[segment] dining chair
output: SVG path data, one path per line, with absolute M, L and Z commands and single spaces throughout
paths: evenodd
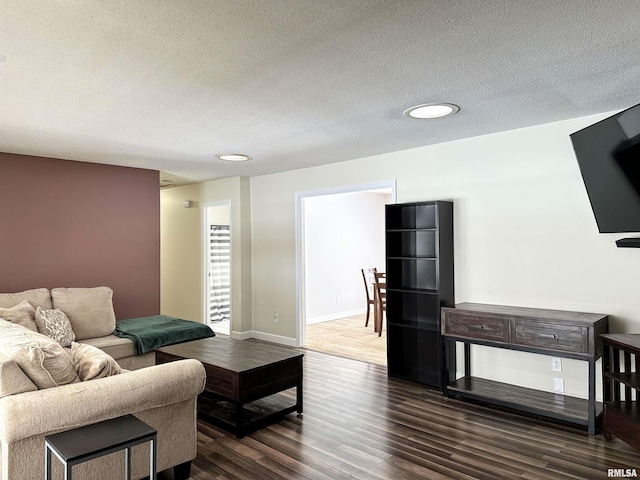
M 368 268 L 366 269 L 361 269 L 362 274 L 365 286 L 366 295 L 367 303 L 367 310 L 366 314 L 365 327 L 367 327 L 369 322 L 370 314 L 370 307 L 375 305 L 374 299 L 375 291 L 374 285 L 376 280 L 374 275 L 378 272 L 376 268 Z
M 383 316 L 386 311 L 386 291 L 387 287 L 386 280 L 386 273 L 382 272 L 376 272 L 374 275 L 375 279 L 374 290 L 374 331 L 378 333 L 378 336 L 381 336 L 382 332 Z

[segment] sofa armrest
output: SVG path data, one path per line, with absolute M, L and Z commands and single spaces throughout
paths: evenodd
M 104 378 L 9 396 L 0 399 L 0 443 L 7 444 L 39 434 L 48 434 L 73 428 L 127 414 L 132 414 L 154 408 L 176 403 L 196 397 L 204 389 L 206 377 L 203 365 L 197 360 L 187 359 L 146 368 Z

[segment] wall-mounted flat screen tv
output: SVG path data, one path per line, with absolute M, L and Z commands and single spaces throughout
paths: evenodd
M 640 105 L 636 105 L 570 135 L 573 146 L 595 218 L 600 233 L 633 232 L 640 232 Z

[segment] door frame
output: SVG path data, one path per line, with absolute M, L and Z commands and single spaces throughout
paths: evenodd
M 233 318 L 234 314 L 233 301 L 233 259 L 234 255 L 233 242 L 233 238 L 234 234 L 232 220 L 232 200 L 225 200 L 209 202 L 205 202 L 201 204 L 201 223 L 202 257 L 201 267 L 202 291 L 202 322 L 206 325 L 208 325 L 208 267 L 209 254 L 208 229 L 208 209 L 211 207 L 222 207 L 227 206 L 229 211 L 230 251 L 230 310 L 230 320 L 229 337 L 233 329 Z
M 304 248 L 305 242 L 304 233 L 305 221 L 304 200 L 311 197 L 315 197 L 348 193 L 354 193 L 372 190 L 385 189 L 391 189 L 391 203 L 396 203 L 397 199 L 397 179 L 373 183 L 347 186 L 328 189 L 324 189 L 295 193 L 295 247 L 296 277 L 296 347 L 304 347 L 306 340 L 306 274 L 304 266 L 305 253 Z

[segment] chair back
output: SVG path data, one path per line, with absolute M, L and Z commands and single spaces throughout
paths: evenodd
M 381 336 L 383 328 L 383 312 L 386 312 L 386 274 L 381 272 L 376 272 L 375 276 L 376 282 L 374 286 L 375 287 L 374 314 L 374 330 Z
M 367 268 L 365 269 L 361 269 L 362 274 L 365 286 L 367 302 L 373 305 L 374 291 L 374 285 L 376 282 L 376 278 L 375 276 L 377 272 L 377 268 Z
M 380 308 L 386 312 L 386 290 L 387 286 L 386 281 L 386 273 L 381 272 L 377 272 L 374 274 L 375 280 L 375 284 L 374 284 L 378 298 L 380 299 Z

